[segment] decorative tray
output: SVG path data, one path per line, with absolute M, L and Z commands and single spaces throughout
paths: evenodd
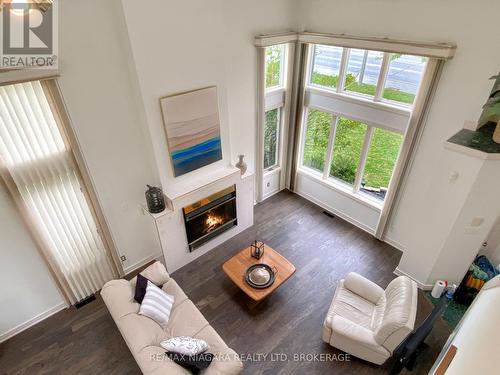
M 272 269 L 269 265 L 261 263 L 252 265 L 248 268 L 245 274 L 245 279 L 248 284 L 252 287 L 258 289 L 264 289 L 270 286 L 274 283 L 277 270 L 274 266 Z

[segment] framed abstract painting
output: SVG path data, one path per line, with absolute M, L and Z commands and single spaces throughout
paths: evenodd
M 169 150 L 173 165 L 174 176 L 177 177 L 222 159 L 222 153 L 220 133 L 220 124 L 218 108 L 217 88 L 214 86 L 161 98 L 160 102 Z

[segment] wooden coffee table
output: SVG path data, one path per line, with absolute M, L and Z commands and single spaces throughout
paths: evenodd
M 276 251 L 267 245 L 265 247 L 263 256 L 258 260 L 250 256 L 250 247 L 246 248 L 241 251 L 223 264 L 223 270 L 232 281 L 246 294 L 255 301 L 260 301 L 266 297 L 292 276 L 295 271 L 294 265 Z M 252 264 L 263 263 L 269 265 L 272 269 L 274 266 L 277 270 L 274 283 L 266 289 L 256 289 L 247 284 L 245 277 L 246 271 Z

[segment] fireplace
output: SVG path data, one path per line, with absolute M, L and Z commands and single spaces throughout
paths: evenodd
M 192 251 L 203 244 L 227 230 L 237 225 L 236 204 L 236 188 L 234 185 L 183 208 L 185 226 L 189 249 Z

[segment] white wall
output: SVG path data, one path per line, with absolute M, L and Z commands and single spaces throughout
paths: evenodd
M 483 242 L 496 221 L 500 206 L 500 194 L 498 194 L 498 186 L 500 186 L 500 161 L 490 160 L 484 162 L 464 202 L 459 214 L 435 263 L 428 280 L 432 282 L 438 279 L 448 280 L 458 284 L 462 279 L 468 268 L 481 248 Z
M 147 7 L 132 0 L 123 0 L 122 2 L 138 79 L 162 185 L 166 186 L 174 178 L 164 131 L 159 103 L 159 97 L 194 89 L 214 85 L 218 88 L 223 156 L 224 160 L 216 164 L 234 164 L 238 153 L 246 154 L 250 171 L 254 166 L 256 99 L 256 54 L 252 38 L 259 33 L 285 30 L 291 27 L 291 11 L 290 2 L 283 0 L 270 2 L 262 0 L 250 2 L 239 0 L 206 0 L 178 1 L 150 0 Z M 201 170 L 210 170 L 214 165 Z
M 16 208 L 7 192 L 6 188 L 0 181 L 0 247 L 1 251 L 0 270 L 2 284 L 0 288 L 0 342 L 24 328 L 23 324 L 41 315 L 45 316 L 63 308 L 65 304 L 49 272 L 28 233 Z
M 84 1 L 71 0 L 60 2 L 60 77 L 59 82 L 69 113 L 103 209 L 119 253 L 128 257 L 123 265 L 126 272 L 161 253 L 154 226 L 149 217 L 143 215 L 139 205 L 145 203 L 144 193 L 146 184 L 157 184 L 159 180 L 154 165 L 149 134 L 143 119 L 140 97 L 134 90 L 134 77 L 128 42 L 119 0 L 100 1 L 96 0 Z
M 493 264 L 493 265 L 498 266 L 500 265 L 500 215 L 495 224 L 486 239 L 487 243 L 486 247 L 482 249 L 481 254 L 486 255 Z
M 427 0 L 417 2 L 384 0 L 373 1 L 369 0 L 301 0 L 299 4 L 298 17 L 301 30 L 387 37 L 412 40 L 455 42 L 458 46 L 455 58 L 446 63 L 406 187 L 403 192 L 388 231 L 388 238 L 403 245 L 402 270 L 409 273 L 424 283 L 428 281 L 437 254 L 443 245 L 464 199 L 458 190 L 467 188 L 472 182 L 469 175 L 476 173 L 459 163 L 460 156 L 451 155 L 442 147 L 445 140 L 462 128 L 465 120 L 477 120 L 492 84 L 487 78 L 499 71 L 500 49 L 496 47 L 500 38 L 497 18 L 500 8 L 499 1 L 489 0 L 480 4 L 464 0 L 444 0 L 438 2 Z M 461 173 L 455 189 L 446 182 L 447 177 L 454 168 Z M 433 226 L 425 224 L 432 219 Z

